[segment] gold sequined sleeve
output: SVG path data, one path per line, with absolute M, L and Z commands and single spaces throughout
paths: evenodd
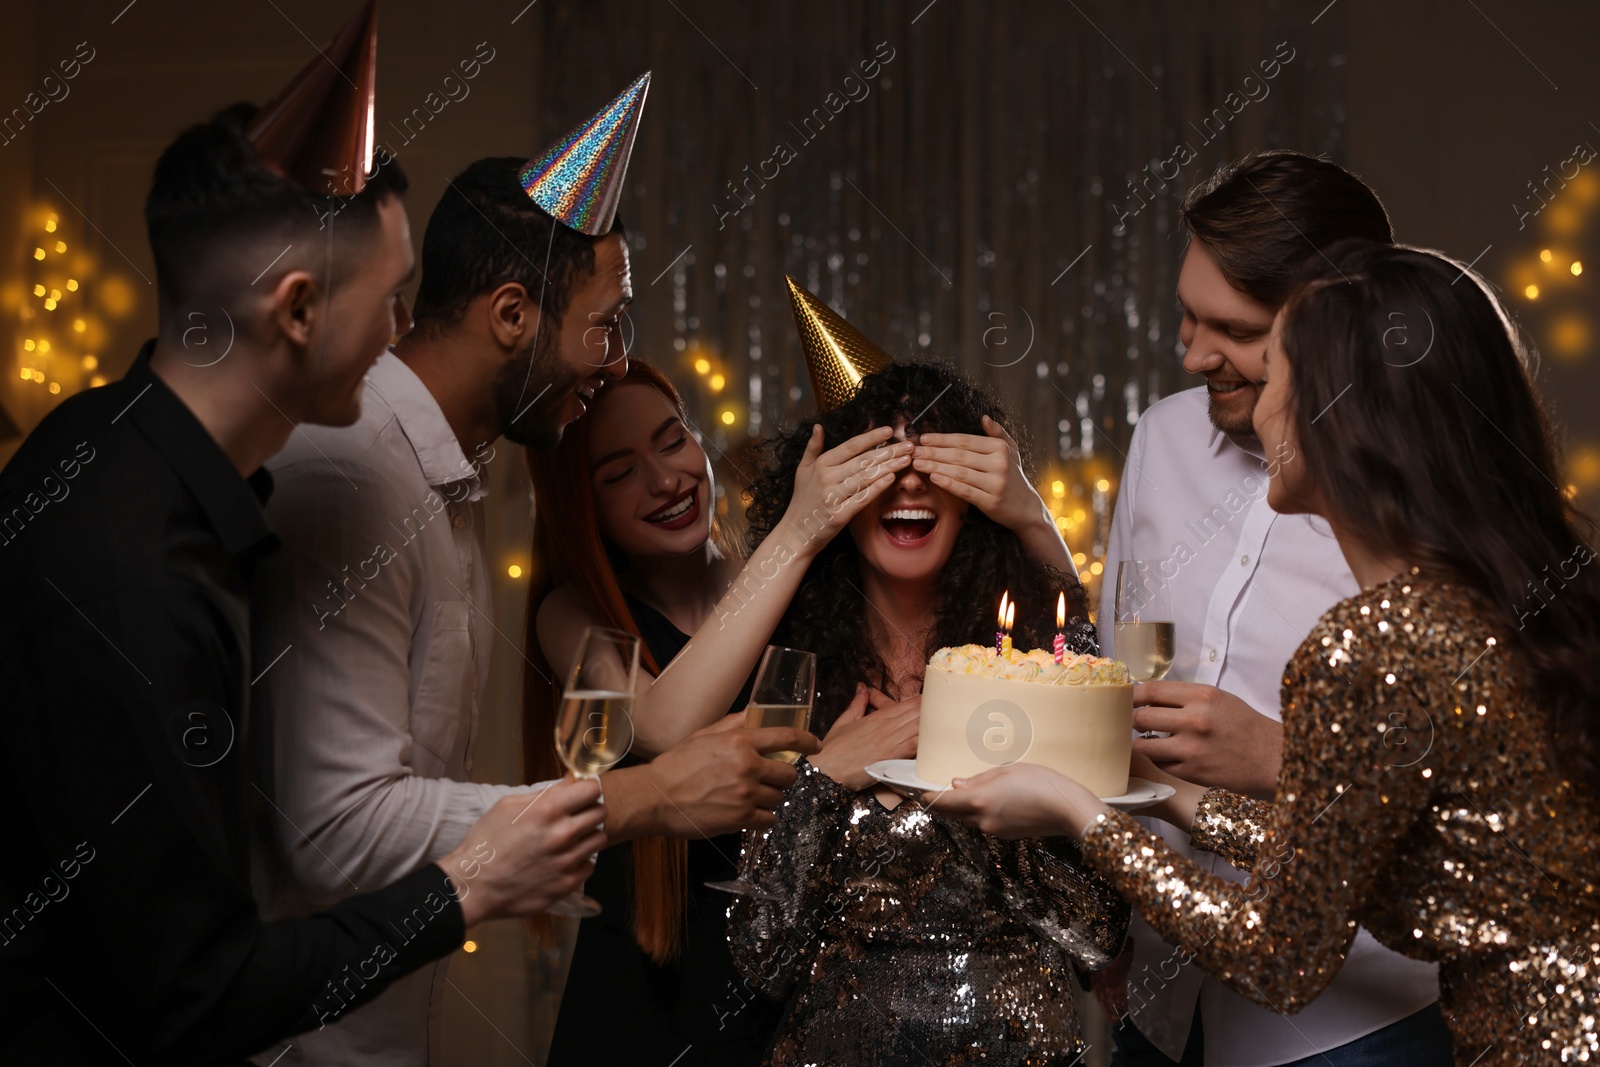
M 1373 887 L 1397 861 L 1397 845 L 1425 807 L 1437 754 L 1399 766 L 1384 744 L 1384 732 L 1400 725 L 1421 731 L 1431 703 L 1449 695 L 1448 676 L 1438 679 L 1438 657 L 1400 655 L 1359 611 L 1359 601 L 1347 601 L 1330 611 L 1290 662 L 1284 688 L 1284 753 L 1276 800 L 1269 811 L 1250 810 L 1251 817 L 1265 814 L 1249 882 L 1241 886 L 1207 872 L 1125 814 L 1115 811 L 1090 827 L 1084 838 L 1084 858 L 1108 875 L 1164 938 L 1183 948 L 1185 958 L 1272 1011 L 1292 1013 L 1305 1007 L 1335 977 L 1359 925 L 1353 916 Z M 1203 830 L 1234 855 L 1247 855 L 1254 831 L 1244 817 L 1228 828 L 1225 799 L 1213 797 Z
M 744 895 L 735 897 L 729 913 L 728 937 L 733 960 L 747 987 L 776 1000 L 787 996 L 804 966 L 823 923 L 849 900 L 842 892 L 829 892 L 839 882 L 841 859 L 838 844 L 846 828 L 854 794 L 803 759 L 797 766 L 799 774 L 776 813 L 776 822 L 763 840 L 746 834 L 746 848 L 754 850 L 747 867 L 749 881 L 778 899 Z
M 1253 871 L 1273 808 L 1273 803 L 1248 797 L 1219 788 L 1207 790 L 1199 802 L 1190 834 L 1194 848 L 1218 855 L 1242 871 Z

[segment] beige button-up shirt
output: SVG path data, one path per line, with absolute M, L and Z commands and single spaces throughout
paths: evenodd
M 311 913 L 359 891 L 376 889 L 454 849 L 483 812 L 508 793 L 528 788 L 469 782 L 494 635 L 489 580 L 483 545 L 480 468 L 493 452 L 468 460 L 433 396 L 402 361 L 389 352 L 369 372 L 359 422 L 343 428 L 303 426 L 268 464 L 276 484 L 266 513 L 283 546 L 261 569 L 255 597 L 256 729 L 271 795 L 256 866 L 258 891 L 268 916 Z M 355 1065 L 437 1064 L 445 960 L 396 982 L 377 999 L 259 1056 L 257 1063 Z

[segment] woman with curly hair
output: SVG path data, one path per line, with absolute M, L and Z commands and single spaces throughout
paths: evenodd
M 981 454 L 1005 454 L 1021 471 L 1021 449 L 1010 439 L 1003 410 L 985 390 L 943 365 L 905 362 L 865 376 L 851 399 L 768 443 L 763 473 L 750 492 L 751 542 L 759 543 L 780 529 L 799 471 L 820 448 L 886 426 L 914 448 L 912 465 L 814 556 L 778 628 L 776 641 L 817 653 L 818 687 L 811 729 L 826 736 L 821 752 L 800 763 L 800 774 L 766 839 L 752 846 L 747 875 L 764 892 L 737 898 L 730 915 L 730 943 L 747 988 L 784 1003 L 784 1015 L 768 1059 L 771 1064 L 1068 1063 L 1083 1050 L 1070 988 L 1076 967 L 1100 967 L 1121 947 L 1128 911 L 1107 882 L 1083 868 L 1074 849 L 990 839 L 873 783 L 863 766 L 901 753 L 900 742 L 914 732 L 924 668 L 936 649 L 991 639 L 994 607 L 1008 589 L 1019 604 L 1014 633 L 1019 646 L 1049 647 L 1058 592 L 1065 591 L 1070 613 L 1068 646 L 1086 653 L 1098 648 L 1082 591 L 1060 541 L 1030 555 L 1043 506 L 1024 478 L 1008 478 L 1009 489 L 985 475 Z

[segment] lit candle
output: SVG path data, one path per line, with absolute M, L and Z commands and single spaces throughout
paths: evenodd
M 1009 601 L 1008 590 L 1002 596 L 997 617 L 997 630 L 995 636 L 995 646 L 997 655 L 1004 656 L 1007 650 L 1006 646 L 1008 638 L 1005 632 L 1006 626 L 1007 609 Z
M 1014 620 L 1015 602 L 1009 602 L 1006 607 L 1001 654 L 1004 659 L 1010 660 L 1013 646 L 1011 635 Z
M 1065 643 L 1064 638 L 1065 610 L 1064 591 L 1058 597 L 1058 604 L 1056 616 L 1057 626 L 1057 631 L 1054 638 L 1054 662 L 1059 665 L 1064 662 Z

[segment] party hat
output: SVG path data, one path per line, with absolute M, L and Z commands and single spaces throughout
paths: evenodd
M 818 411 L 824 411 L 843 404 L 853 396 L 862 378 L 892 364 L 891 357 L 817 297 L 786 276 L 794 314 L 809 372 Z
M 520 177 L 524 191 L 541 209 L 574 230 L 593 236 L 607 234 L 611 229 L 651 77 L 648 71 L 633 82 L 603 110 L 523 166 Z
M 244 132 L 268 166 L 315 193 L 354 197 L 364 186 L 371 167 L 375 140 L 376 0 L 368 0 L 325 50 L 310 59 L 273 100 L 262 107 Z

